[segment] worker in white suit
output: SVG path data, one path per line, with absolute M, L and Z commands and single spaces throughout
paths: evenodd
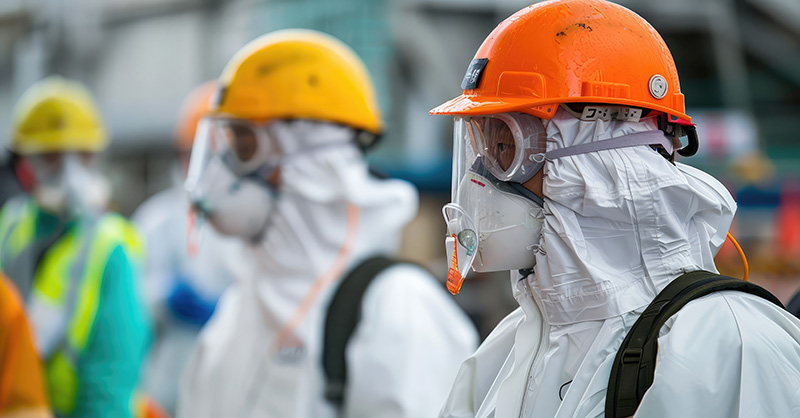
M 213 313 L 217 301 L 232 279 L 231 270 L 228 266 L 237 262 L 239 241 L 218 234 L 212 229 L 204 230 L 202 240 L 189 235 L 194 217 L 189 216 L 190 203 L 188 194 L 183 186 L 198 121 L 209 112 L 211 98 L 216 88 L 216 80 L 197 86 L 184 100 L 175 130 L 174 145 L 178 152 L 178 158 L 170 171 L 173 185 L 149 198 L 137 209 L 132 218 L 142 231 L 147 243 L 146 273 L 142 284 L 147 305 L 156 323 L 155 341 L 149 353 L 143 378 L 144 390 L 170 414 L 174 413 L 176 407 L 179 379 L 201 329 Z
M 238 237 L 244 245 L 236 268 L 234 283 L 224 294 L 184 374 L 178 408 L 178 417 L 434 417 L 441 407 L 461 362 L 473 352 L 478 343 L 474 327 L 431 274 L 414 264 L 377 261 L 396 252 L 403 228 L 417 212 L 417 192 L 406 181 L 379 179 L 370 174 L 361 148 L 374 141 L 383 128 L 370 79 L 363 63 L 349 47 L 328 35 L 306 30 L 286 30 L 263 35 L 242 48 L 227 65 L 219 79 L 219 90 L 210 115 L 199 124 L 186 183 L 200 224 L 210 224 L 221 233 Z M 331 326 L 335 305 L 344 313 L 358 313 L 351 334 Z M 348 287 L 359 280 L 373 278 L 358 301 L 343 305 L 334 301 L 349 298 Z M 339 349 L 339 363 L 332 360 L 336 339 L 347 341 Z M 364 275 L 364 265 L 373 272 Z
M 563 0 L 542 2 L 521 10 L 497 26 L 478 50 L 461 85 L 464 94 L 432 110 L 432 114 L 455 115 L 453 202 L 444 208 L 449 234 L 446 243 L 451 261 L 448 286 L 456 293 L 468 271 L 511 271 L 512 289 L 521 307 L 506 317 L 463 365 L 440 416 L 453 418 L 472 417 L 767 417 L 797 416 L 800 406 L 800 325 L 768 292 L 739 279 L 719 279 L 713 258 L 724 242 L 737 206 L 726 188 L 707 173 L 674 161 L 676 154 L 691 155 L 698 145 L 683 99 L 671 54 L 659 35 L 644 19 L 622 7 L 603 0 Z M 636 325 L 645 323 L 665 305 L 649 304 L 685 280 L 702 277 L 710 283 L 732 283 L 738 290 L 716 291 L 688 302 L 652 330 L 657 353 L 644 364 L 645 351 L 629 349 L 638 339 L 626 337 Z M 621 402 L 616 396 L 632 381 L 612 378 L 613 369 L 625 371 L 632 363 L 635 376 L 650 369 L 650 386 L 633 384 L 634 396 Z M 687 146 L 677 140 L 686 134 Z

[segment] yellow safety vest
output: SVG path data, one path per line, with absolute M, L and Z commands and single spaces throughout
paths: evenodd
M 119 246 L 136 261 L 141 261 L 144 253 L 143 242 L 134 226 L 120 215 L 109 213 L 90 225 L 78 224 L 71 228 L 47 250 L 34 270 L 32 290 L 29 297 L 63 311 L 69 318 L 61 340 L 52 353 L 43 353 L 50 398 L 54 411 L 59 414 L 68 414 L 74 409 L 79 384 L 76 373 L 78 357 L 86 348 L 98 307 L 103 275 L 108 260 L 112 252 Z M 21 202 L 13 201 L 4 206 L 0 214 L 0 270 L 4 270 L 2 265 L 17 256 L 34 242 L 38 207 L 29 198 Z

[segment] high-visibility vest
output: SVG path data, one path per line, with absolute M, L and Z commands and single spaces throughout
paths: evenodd
M 59 331 L 58 342 L 47 352 L 39 352 L 44 359 L 51 405 L 57 414 L 68 414 L 74 410 L 79 384 L 76 372 L 78 359 L 86 348 L 98 308 L 103 276 L 107 262 L 113 251 L 119 246 L 137 265 L 143 257 L 143 242 L 134 226 L 120 215 L 109 213 L 92 222 L 79 222 L 72 226 L 47 249 L 37 265 L 32 268 L 33 282 L 28 300 L 34 300 L 56 310 L 66 318 L 64 329 Z M 39 209 L 30 198 L 10 200 L 0 211 L 0 270 L 11 276 L 14 271 L 6 271 L 6 267 L 33 245 L 36 238 L 36 223 Z

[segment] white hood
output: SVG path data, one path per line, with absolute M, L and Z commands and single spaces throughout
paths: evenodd
M 701 269 L 717 272 L 712 259 L 723 243 L 733 218 L 736 206 L 729 192 L 715 179 L 700 171 L 682 164 L 673 165 L 654 150 L 640 146 L 588 153 L 549 161 L 544 169 L 545 218 L 542 242 L 546 254 L 538 254 L 533 287 L 542 299 L 544 312 L 552 325 L 610 318 L 647 305 L 670 281 L 686 271 Z M 656 121 L 650 120 L 636 123 L 617 121 L 580 121 L 561 109 L 547 125 L 548 150 L 566 147 L 656 129 Z
M 244 280 L 258 279 L 257 286 L 265 308 L 271 311 L 278 323 L 286 323 L 298 303 L 308 296 L 313 285 L 317 295 L 359 262 L 373 255 L 381 253 L 395 253 L 399 247 L 403 228 L 416 214 L 419 200 L 416 191 L 409 183 L 398 180 L 380 180 L 371 175 L 361 152 L 352 142 L 344 143 L 354 135 L 351 129 L 337 125 L 306 121 L 275 122 L 270 127 L 271 134 L 277 135 L 282 143 L 299 143 L 307 145 L 338 144 L 320 148 L 315 152 L 305 152 L 301 149 L 287 151 L 292 155 L 282 164 L 278 199 L 263 240 L 245 249 L 244 259 L 255 261 L 254 269 L 240 275 Z

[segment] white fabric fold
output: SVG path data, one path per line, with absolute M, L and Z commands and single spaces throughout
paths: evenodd
M 690 169 L 682 170 L 648 146 L 637 146 L 570 156 L 547 162 L 544 180 L 545 214 L 542 243 L 547 255 L 537 255 L 536 278 L 533 286 L 542 299 L 545 313 L 553 325 L 610 318 L 647 305 L 668 282 L 686 271 L 701 269 L 716 271 L 713 260 L 732 222 L 735 204 L 729 193 L 713 178 Z M 654 130 L 657 122 L 651 118 L 638 123 L 618 121 L 580 121 L 562 110 L 547 124 L 548 150 L 569 147 Z

